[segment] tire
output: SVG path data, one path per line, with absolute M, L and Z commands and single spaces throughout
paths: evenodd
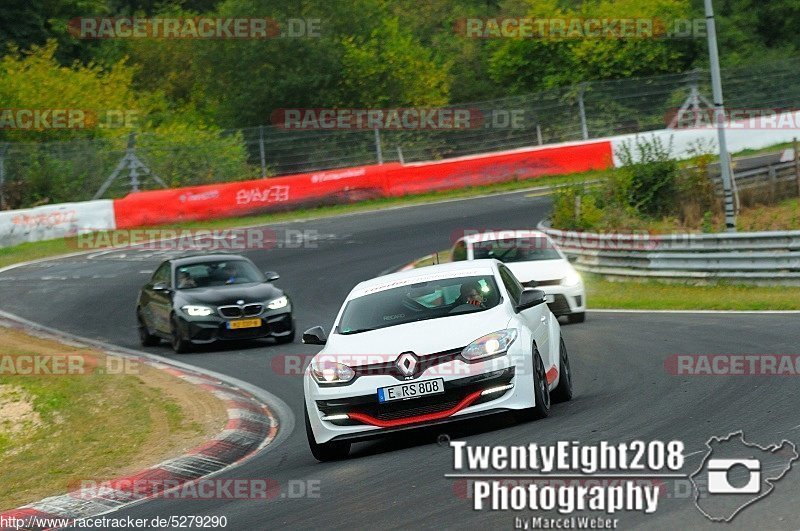
M 568 321 L 570 324 L 583 323 L 585 320 L 585 312 L 581 312 L 577 313 L 569 314 L 567 316 Z
M 137 310 L 138 331 L 140 342 L 143 347 L 149 347 L 156 346 L 160 344 L 160 338 L 151 334 L 150 333 L 145 321 L 140 312 Z
M 317 443 L 310 425 L 309 415 L 307 410 L 304 406 L 306 432 L 310 449 L 312 454 L 318 461 L 323 462 L 339 460 L 345 459 L 349 454 L 351 443 L 339 441 L 324 443 Z
M 191 349 L 191 343 L 181 336 L 180 329 L 174 316 L 170 319 L 170 337 L 171 335 L 170 343 L 172 348 L 176 353 L 180 354 L 189 352 Z
M 534 372 L 533 376 L 534 398 L 535 403 L 534 407 L 519 411 L 518 418 L 523 421 L 534 420 L 545 418 L 549 415 L 551 400 L 546 377 L 546 372 L 540 355 L 538 350 L 534 345 L 533 350 L 533 364 Z
M 562 336 L 560 343 L 559 369 L 560 373 L 559 383 L 551 394 L 553 402 L 565 402 L 571 400 L 573 396 L 572 374 L 567 350 Z

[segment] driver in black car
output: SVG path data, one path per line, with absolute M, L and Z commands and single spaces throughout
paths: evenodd
M 178 271 L 178 289 L 196 288 L 197 286 L 196 282 L 191 276 L 188 271 Z
M 235 263 L 231 262 L 227 262 L 222 269 L 222 276 L 226 284 L 234 284 L 239 276 L 239 272 L 237 267 Z

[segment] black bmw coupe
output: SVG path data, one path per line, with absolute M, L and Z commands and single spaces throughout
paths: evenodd
M 136 309 L 140 339 L 143 346 L 153 346 L 166 338 L 177 353 L 188 352 L 193 345 L 209 343 L 220 340 L 239 340 L 272 337 L 279 343 L 294 342 L 295 332 L 291 299 L 272 283 L 280 277 L 276 272 L 262 272 L 248 259 L 242 256 L 227 254 L 208 254 L 169 259 L 161 263 L 149 281 L 140 291 Z

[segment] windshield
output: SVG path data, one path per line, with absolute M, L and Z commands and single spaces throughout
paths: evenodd
M 418 321 L 484 311 L 498 305 L 501 299 L 497 286 L 492 275 L 442 279 L 394 288 L 356 298 L 348 302 L 337 327 L 338 333 L 345 335 L 353 334 Z
M 179 289 L 191 289 L 203 287 L 218 286 L 264 282 L 266 277 L 250 262 L 242 260 L 228 260 L 226 261 L 212 261 L 179 266 L 176 270 L 175 286 Z
M 562 258 L 552 243 L 547 238 L 539 237 L 530 237 L 526 238 L 514 238 L 473 243 L 473 251 L 474 259 L 494 258 L 506 263 L 528 261 L 554 260 Z

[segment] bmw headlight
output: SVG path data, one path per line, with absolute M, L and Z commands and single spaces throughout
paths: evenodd
M 316 360 L 311 362 L 310 367 L 311 374 L 315 381 L 322 384 L 339 384 L 346 383 L 353 379 L 355 373 L 353 369 L 346 364 L 330 361 L 324 361 Z
M 516 338 L 518 334 L 516 329 L 507 329 L 495 332 L 475 340 L 462 350 L 462 356 L 468 361 L 477 361 L 482 359 L 505 354 Z
M 568 273 L 566 277 L 561 280 L 561 285 L 568 286 L 575 286 L 582 283 L 582 277 L 574 270 Z
M 199 305 L 186 305 L 181 308 L 185 312 L 190 316 L 199 317 L 212 315 L 213 310 L 211 307 Z
M 286 307 L 288 304 L 288 297 L 282 296 L 278 298 L 271 301 L 267 304 L 267 309 L 274 310 Z

